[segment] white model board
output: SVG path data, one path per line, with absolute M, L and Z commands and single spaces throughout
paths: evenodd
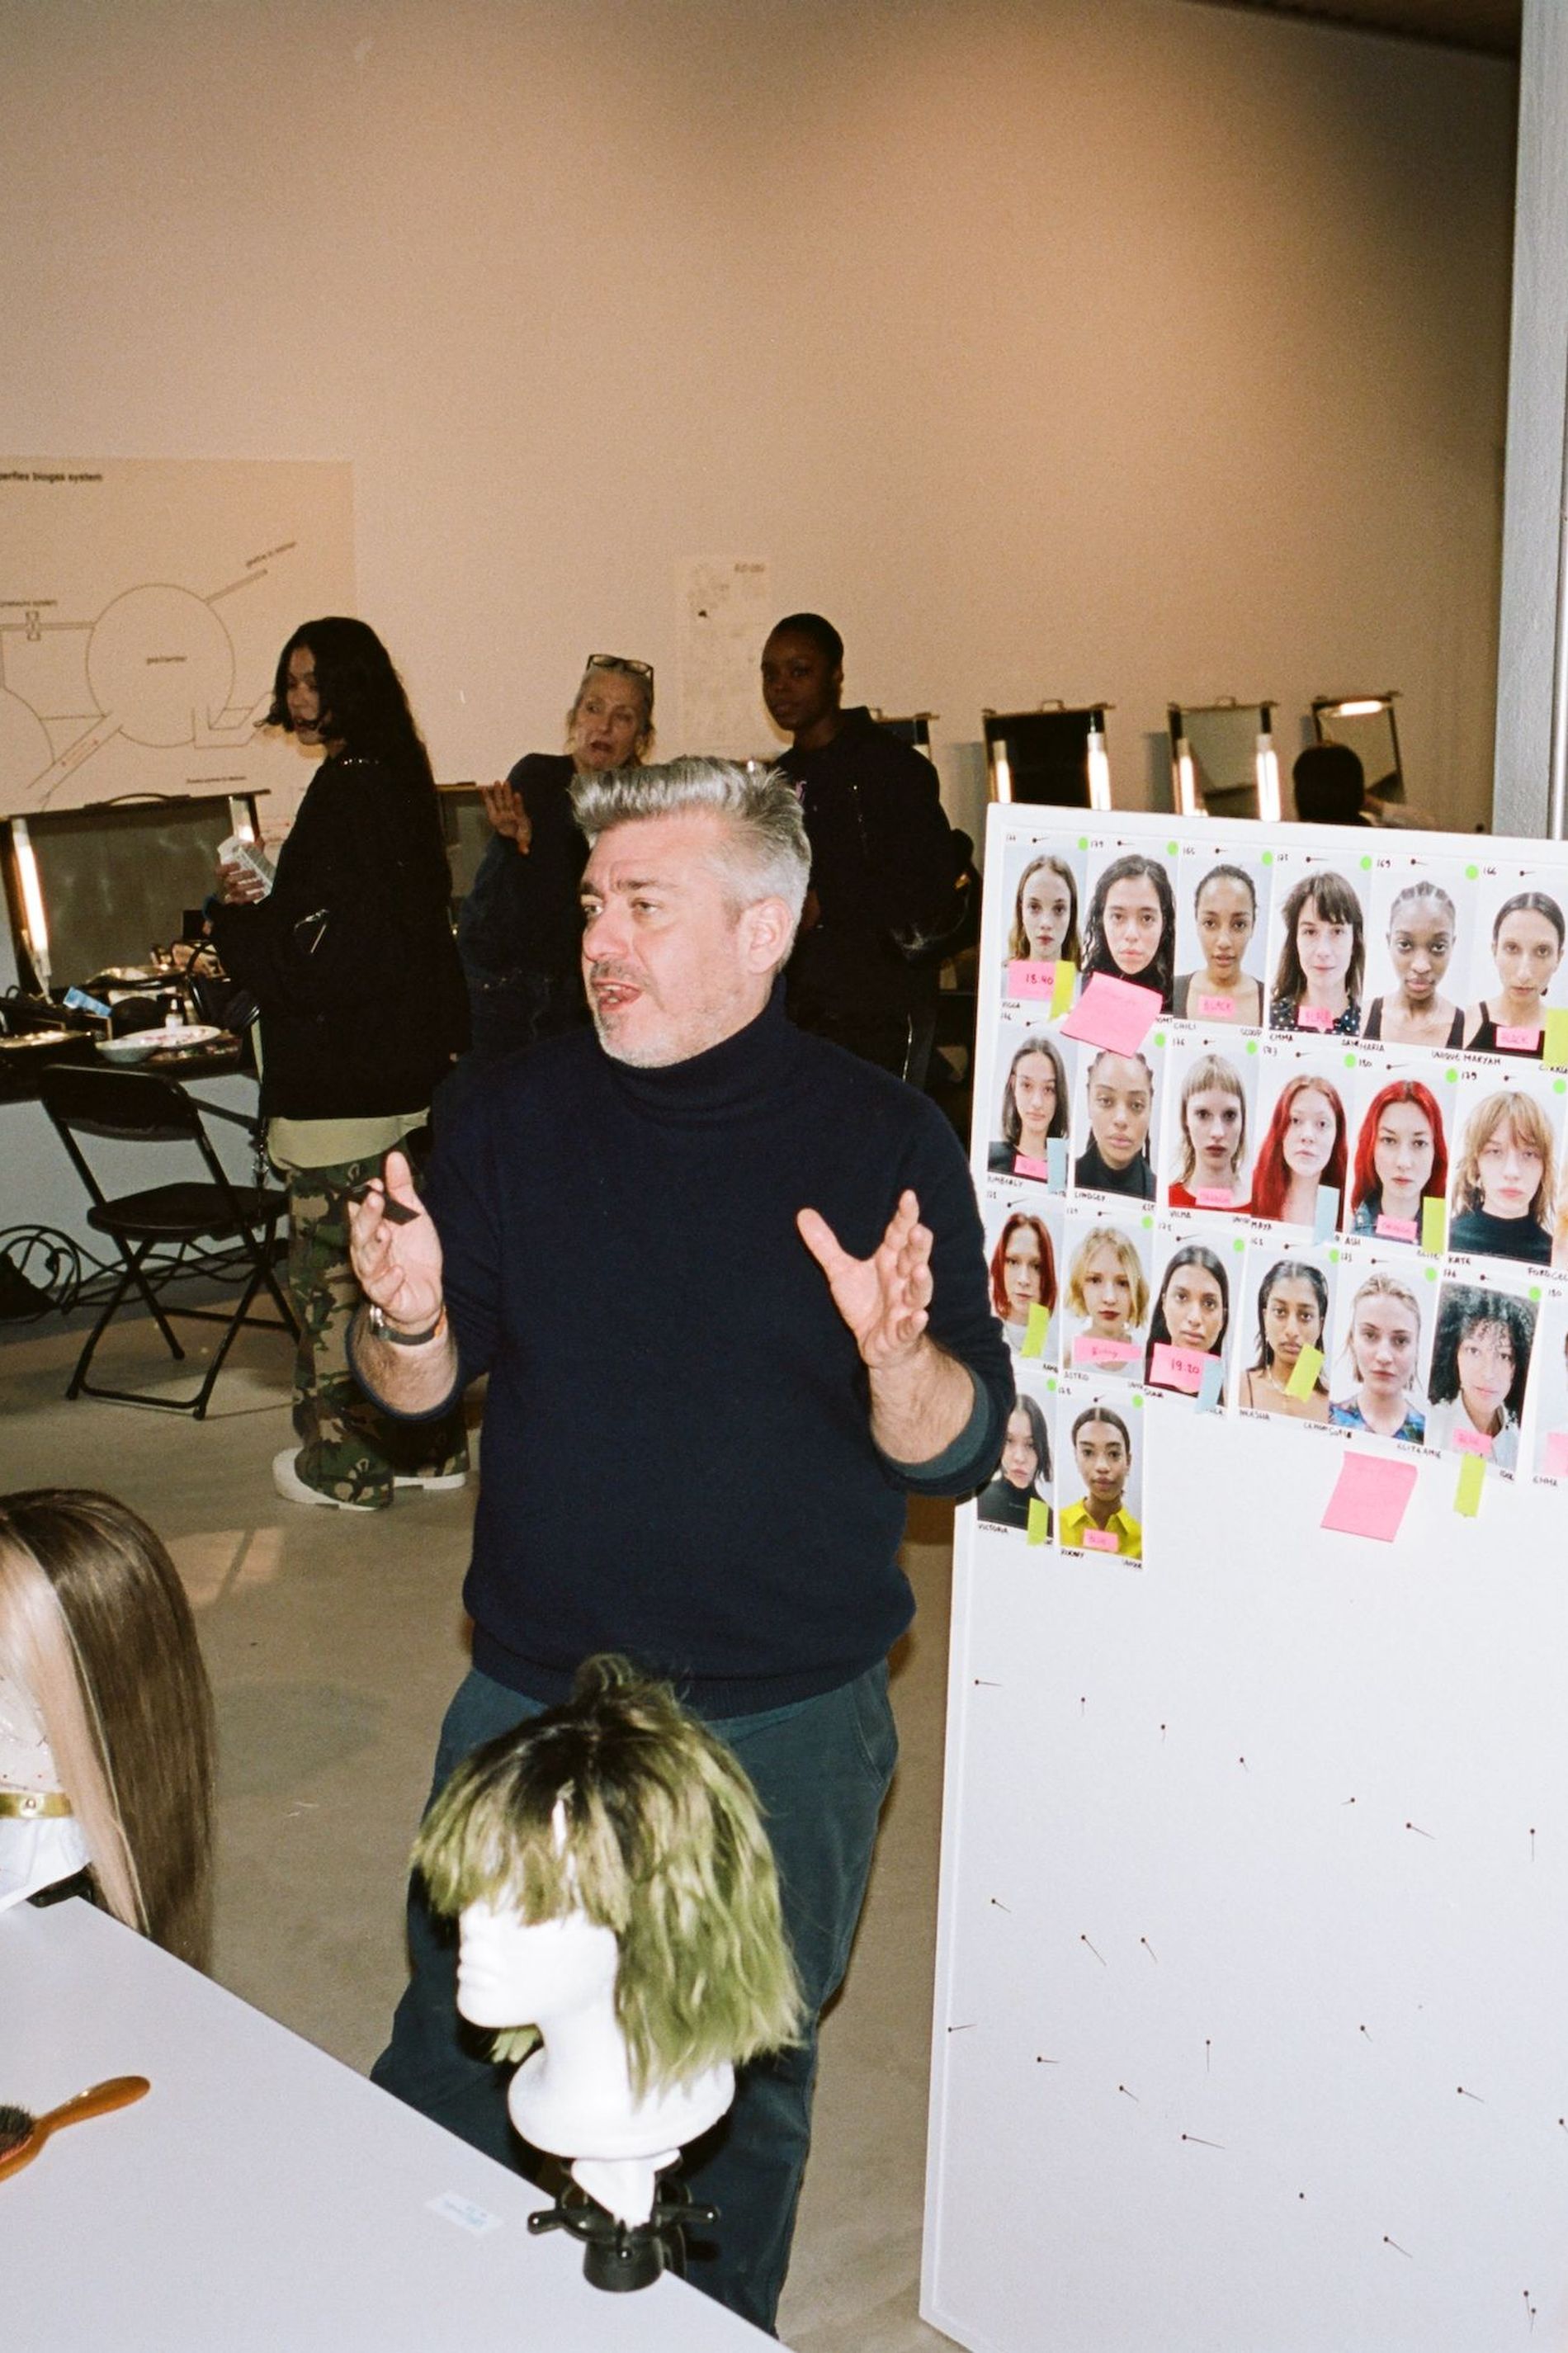
M 923 2315 L 979 2353 L 1493 2353 L 1568 2337 L 1568 1700 L 1567 1449 L 1568 1275 L 1527 1259 L 1438 1249 L 1466 1212 L 1455 1189 L 1469 1134 L 1496 1093 L 1528 1099 L 1510 1124 L 1549 1142 L 1551 1198 L 1516 1225 L 1556 1230 L 1568 1080 L 1543 1060 L 1267 1027 L 1287 890 L 1313 866 L 1336 871 L 1359 900 L 1367 966 L 1355 1017 L 1398 992 L 1385 942 L 1400 892 L 1434 881 L 1455 913 L 1441 993 L 1462 1009 L 1500 995 L 1491 935 L 1509 900 L 1531 893 L 1568 906 L 1568 854 L 1554 845 L 1016 808 L 991 812 L 973 1161 L 994 1243 L 1016 1210 L 1050 1240 L 1058 1296 L 1039 1356 L 1017 1360 L 1050 1440 L 1053 1479 L 1034 1482 L 1035 1534 L 959 1513 Z M 1098 875 L 1122 854 L 1159 861 L 1171 876 L 1181 973 L 1193 969 L 1193 890 L 1216 862 L 1251 870 L 1258 916 L 1234 992 L 1262 1021 L 1152 1024 L 1147 1199 L 1079 1191 L 1094 1047 L 1062 1052 L 1073 1105 L 1067 1185 L 993 1166 L 1006 1073 L 1029 1036 L 1060 1037 L 1060 1012 L 1005 993 L 1021 872 L 1048 850 L 1073 872 L 1080 918 Z M 1172 1208 L 1185 1074 L 1209 1050 L 1234 1065 L 1250 1116 L 1236 1199 L 1251 1202 L 1275 1103 L 1303 1071 L 1339 1096 L 1348 1152 L 1335 1216 L 1300 1228 L 1238 1208 Z M 1137 1357 L 1076 1363 L 1065 1278 L 1089 1219 L 1126 1230 L 1158 1294 L 1163 1269 L 1195 1236 L 1226 1271 L 1230 1309 L 1216 1407 L 1145 1385 L 1151 1316 L 1131 1326 Z M 1282 1261 L 1317 1270 L 1329 1302 L 1321 1377 L 1293 1400 L 1313 1415 L 1363 1397 L 1359 1314 L 1405 1314 L 1403 1434 L 1286 1416 L 1263 1385 L 1257 1289 Z M 1353 1231 L 1354 1147 L 1376 1101 L 1408 1080 L 1436 1103 L 1447 1156 L 1438 1232 L 1429 1218 Z M 1095 1398 L 1131 1431 L 1138 1554 L 1064 1547 L 1062 1513 L 1079 1495 L 1070 1426 Z M 1435 1406 L 1434 1349 L 1449 1294 L 1448 1335 L 1526 1336 L 1527 1371 L 1491 1417 L 1491 1457 L 1467 1474 L 1463 1411 Z M 1384 1464 L 1414 1482 L 1393 1541 L 1321 1526 L 1346 1462 Z M 1538 992 L 1542 1017 L 1564 1004 L 1560 946 Z M 1456 1509 L 1462 1477 L 1480 1482 L 1473 1516 Z

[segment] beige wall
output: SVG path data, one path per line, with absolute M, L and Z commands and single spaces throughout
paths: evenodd
M 1454 824 L 1489 808 L 1514 78 L 1497 63 L 1173 0 L 0 0 L 0 130 L 7 160 L 0 300 L 10 353 L 0 379 L 0 448 L 37 453 L 348 458 L 355 469 L 360 604 L 403 659 L 441 776 L 489 775 L 527 747 L 552 746 L 582 652 L 644 650 L 674 683 L 678 567 L 709 553 L 768 558 L 779 607 L 820 607 L 850 640 L 849 691 L 891 707 L 935 706 L 951 803 L 965 813 L 980 705 L 1109 696 L 1119 796 L 1139 802 L 1167 697 L 1277 696 L 1285 750 L 1311 692 L 1397 685 L 1413 793 Z M 665 695 L 665 749 L 681 748 L 678 698 Z

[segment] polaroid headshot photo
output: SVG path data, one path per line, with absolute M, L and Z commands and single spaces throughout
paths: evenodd
M 1010 846 L 1004 863 L 1004 888 L 1007 897 L 1008 913 L 1002 954 L 1004 996 L 1017 996 L 1014 978 L 1027 977 L 1030 995 L 1048 993 L 1058 958 L 1077 966 L 1081 964 L 1080 911 L 1082 906 L 1084 854 L 1075 848 L 1051 842 Z
M 1141 1465 L 1135 1434 L 1140 1417 L 1131 1398 L 1093 1396 L 1064 1403 L 1060 1423 L 1065 1459 L 1060 1478 L 1059 1542 L 1064 1549 L 1114 1556 L 1142 1563 L 1144 1531 L 1140 1515 Z
M 1467 1010 L 1463 1043 L 1467 1051 L 1539 1061 L 1542 1058 L 1546 1012 L 1564 1005 L 1568 978 L 1563 970 L 1564 915 L 1561 892 L 1539 890 L 1517 869 L 1510 874 L 1486 873 L 1478 886 L 1478 916 L 1471 964 L 1473 998 Z
M 1558 1172 L 1562 1151 L 1562 1103 L 1552 1081 L 1534 1071 L 1468 1071 L 1458 1091 L 1459 1129 L 1452 1179 L 1448 1241 L 1453 1252 L 1544 1267 L 1552 1263 L 1558 1202 Z
M 1063 1166 L 1057 1188 L 1065 1191 L 1071 1104 L 1071 1082 L 1077 1048 L 1053 1032 L 1043 1020 L 1031 1023 L 1013 1020 L 999 1029 L 994 1072 L 997 1100 L 987 1150 L 987 1167 L 990 1174 L 1048 1181 L 1052 1143 L 1060 1145 Z
M 1250 1205 L 1251 1148 L 1256 1130 L 1257 1057 L 1239 1050 L 1223 1052 L 1207 1045 L 1166 1054 L 1172 1101 L 1165 1124 L 1166 1200 L 1173 1208 L 1245 1212 Z
M 1253 1166 L 1250 1208 L 1253 1218 L 1317 1231 L 1319 1191 L 1328 1187 L 1335 1196 L 1333 1225 L 1342 1218 L 1348 1167 L 1348 1123 L 1343 1083 L 1347 1074 L 1316 1060 L 1271 1057 L 1260 1082 L 1262 1129 Z
M 1063 1292 L 1066 1330 L 1062 1357 L 1067 1367 L 1103 1377 L 1138 1379 L 1145 1353 L 1151 1295 L 1143 1232 L 1084 1211 L 1075 1211 L 1068 1225 L 1068 1260 Z
M 1146 1203 L 1155 1197 L 1154 1128 L 1156 1111 L 1155 1063 L 1159 1051 L 1152 1046 L 1129 1055 L 1087 1045 L 1081 1050 L 1079 1113 L 1074 1125 L 1078 1149 L 1073 1164 L 1074 1189 Z
M 1231 1275 L 1226 1261 L 1239 1268 L 1240 1261 L 1223 1229 L 1191 1238 L 1181 1236 L 1167 1250 L 1153 1283 L 1144 1374 L 1146 1387 L 1192 1396 L 1202 1388 L 1203 1373 L 1192 1378 L 1194 1360 L 1217 1363 L 1224 1384 L 1231 1322 Z
M 1426 1438 L 1425 1345 L 1422 1292 L 1429 1292 L 1417 1268 L 1391 1268 L 1369 1263 L 1351 1270 L 1339 1345 L 1330 1362 L 1331 1423 L 1416 1447 Z
M 1325 1426 L 1331 1419 L 1331 1398 L 1327 1374 L 1335 1265 L 1322 1250 L 1276 1253 L 1256 1244 L 1248 1256 L 1249 1347 L 1238 1385 L 1240 1404 L 1253 1410 Z
M 1385 1063 L 1376 1062 L 1359 1076 L 1355 1092 L 1359 1107 L 1349 1181 L 1348 1229 L 1354 1234 L 1413 1247 L 1420 1242 L 1427 1202 L 1446 1204 L 1449 1162 L 1443 1099 L 1454 1103 L 1455 1091 L 1445 1084 L 1445 1072 L 1434 1066 L 1405 1066 L 1392 1073 Z
M 1439 1294 L 1428 1381 L 1427 1445 L 1442 1451 L 1479 1453 L 1500 1471 L 1515 1470 L 1538 1313 L 1534 1303 L 1498 1285 L 1445 1282 Z
M 1083 926 L 1082 984 L 1099 973 L 1157 992 L 1162 1009 L 1172 1009 L 1175 977 L 1175 902 L 1170 865 L 1163 859 L 1139 851 L 1122 849 L 1089 860 L 1089 893 Z
M 1047 1336 L 1039 1351 L 1042 1361 L 1056 1362 L 1062 1208 L 1058 1200 L 1043 1197 L 1026 1201 L 1014 1199 L 986 1214 L 991 1302 L 1010 1347 L 1020 1352 L 1029 1338 L 1034 1310 L 1044 1310 Z
M 1474 922 L 1474 889 L 1453 862 L 1399 859 L 1373 878 L 1369 905 L 1368 997 L 1361 1035 L 1367 1040 L 1436 1050 L 1457 1050 L 1463 1044 L 1468 946 Z
M 995 1473 L 977 1499 L 977 1517 L 983 1525 L 1026 1534 L 1029 1533 L 1032 1505 L 1044 1510 L 1046 1535 L 1050 1536 L 1053 1511 L 1053 1453 L 1049 1428 L 1049 1412 L 1046 1401 L 1020 1384 L 1006 1422 L 1000 1461 Z
M 1191 844 L 1184 848 L 1177 869 L 1177 972 L 1173 1009 L 1177 1018 L 1205 1024 L 1261 1029 L 1266 1023 L 1267 870 L 1254 849 L 1213 852 Z
M 1366 951 L 1365 921 L 1360 894 L 1346 874 L 1325 863 L 1292 860 L 1278 879 L 1273 928 L 1277 943 L 1271 980 L 1268 1020 L 1270 1030 L 1353 1036 L 1361 1031 Z

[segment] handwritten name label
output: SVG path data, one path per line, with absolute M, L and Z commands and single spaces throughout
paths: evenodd
M 1196 1395 L 1202 1388 L 1207 1366 L 1218 1363 L 1203 1351 L 1159 1342 L 1153 1348 L 1151 1370 L 1152 1378 L 1157 1384 Z
M 1397 1218 L 1379 1212 L 1374 1224 L 1374 1232 L 1379 1237 L 1406 1242 L 1415 1242 L 1418 1237 L 1418 1228 L 1415 1220 Z
M 1118 1553 L 1121 1548 L 1117 1535 L 1110 1530 L 1100 1530 L 1087 1525 L 1083 1532 L 1082 1544 L 1085 1549 L 1100 1552 Z
M 1056 964 L 1036 960 L 1016 959 L 1008 961 L 1006 970 L 1006 991 L 1009 996 L 1019 999 L 1049 1001 L 1052 992 L 1056 971 Z
M 1125 1364 L 1136 1360 L 1140 1352 L 1137 1344 L 1081 1333 L 1075 1339 L 1073 1346 L 1073 1361 L 1075 1365 L 1107 1366 Z
M 1228 1187 L 1200 1187 L 1195 1190 L 1194 1198 L 1198 1208 L 1208 1209 L 1230 1209 L 1234 1204 L 1234 1192 Z
M 1542 1033 L 1540 1029 L 1515 1025 L 1505 1025 L 1498 1028 L 1496 1034 L 1499 1050 L 1534 1053 L 1541 1044 Z
M 1014 1174 L 1046 1182 L 1049 1181 L 1049 1169 L 1047 1162 L 1016 1152 L 1014 1162 Z
M 1494 1442 L 1491 1436 L 1470 1428 L 1455 1427 L 1452 1435 L 1452 1441 L 1457 1450 L 1465 1454 L 1488 1459 L 1492 1455 Z
M 1228 1019 L 1236 1010 L 1236 1000 L 1228 996 L 1199 996 L 1195 1001 L 1196 1013 L 1201 1018 Z
M 1298 1029 L 1319 1032 L 1332 1032 L 1334 1018 L 1328 1008 L 1302 1006 L 1298 1008 L 1296 1025 Z

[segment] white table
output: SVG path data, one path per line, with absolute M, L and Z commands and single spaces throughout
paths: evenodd
M 0 1915 L 0 2100 L 39 2113 L 110 2075 L 144 2073 L 153 2087 L 135 2106 L 60 2131 L 29 2167 L 0 2183 L 0 2344 L 16 2353 L 742 2353 L 771 2339 L 670 2277 L 638 2294 L 614 2295 L 591 2289 L 582 2276 L 582 2249 L 559 2233 L 531 2240 L 524 2218 L 545 2200 L 531 2186 L 89 1905 L 75 1899 L 41 1911 L 23 1904 Z

